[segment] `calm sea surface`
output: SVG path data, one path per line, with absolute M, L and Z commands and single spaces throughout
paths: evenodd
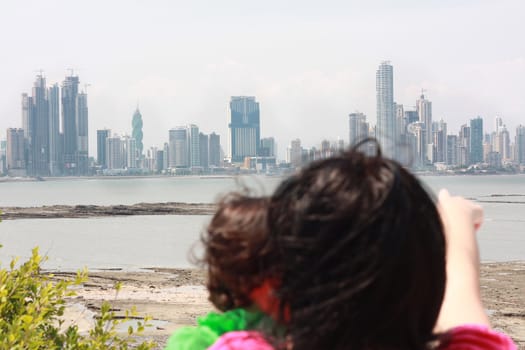
M 0 242 L 4 247 L 0 249 L 0 260 L 5 267 L 12 256 L 28 258 L 32 247 L 39 246 L 41 252 L 49 257 L 44 267 L 51 269 L 74 270 L 86 266 L 91 269 L 102 268 L 137 269 L 147 267 L 184 267 L 192 266 L 188 258 L 192 249 L 199 254 L 198 237 L 210 217 L 206 216 L 134 216 L 81 219 L 39 219 L 4 221 L 0 225 Z M 0 206 L 35 206 L 59 204 L 100 204 L 132 204 L 142 202 L 212 202 L 222 194 L 240 187 L 239 183 L 231 178 L 170 177 L 165 178 L 109 179 L 70 179 L 39 182 L 22 182 L 0 183 Z M 525 176 L 426 176 L 421 179 L 434 191 L 447 187 L 450 192 L 480 201 L 485 210 L 485 221 L 479 235 L 482 260 L 489 261 L 525 260 Z M 258 194 L 269 193 L 279 184 L 281 178 L 257 177 L 242 178 L 241 183 L 250 187 Z

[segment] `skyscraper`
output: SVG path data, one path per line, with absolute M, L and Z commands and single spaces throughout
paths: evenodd
M 169 168 L 185 168 L 189 167 L 189 158 L 188 160 L 189 150 L 188 144 L 187 127 L 181 126 L 169 130 Z
M 416 166 L 425 166 L 427 163 L 427 156 L 425 152 L 426 150 L 427 139 L 426 130 L 424 123 L 420 122 L 415 122 L 408 125 L 407 131 L 412 135 L 412 139 L 414 142 L 412 149 L 416 152 L 413 158 Z
M 62 106 L 62 126 L 64 143 L 63 148 L 63 158 L 64 174 L 69 175 L 77 175 L 77 152 L 78 148 L 77 139 L 77 119 L 76 115 L 77 107 L 77 100 L 79 80 L 78 76 L 71 75 L 66 77 L 62 85 L 62 92 L 61 96 Z
M 77 153 L 76 157 L 77 161 L 77 175 L 81 175 L 83 176 L 88 175 L 88 170 L 89 166 L 88 159 L 89 146 L 88 141 L 88 115 L 87 94 L 84 92 L 82 92 L 77 95 L 76 102 L 76 125 Z
M 106 153 L 107 155 L 107 150 L 106 146 L 107 144 L 106 140 L 111 136 L 111 131 L 107 129 L 103 129 L 101 130 L 97 130 L 97 162 L 102 168 L 103 169 L 107 168 L 107 160 Z
M 51 176 L 57 176 L 61 174 L 61 167 L 62 158 L 61 153 L 60 122 L 60 109 L 59 88 L 58 84 L 54 84 L 48 89 L 49 119 L 49 148 L 50 160 L 49 167 Z
M 124 154 L 124 163 L 125 168 L 130 169 L 137 168 L 137 159 L 136 155 L 137 153 L 137 149 L 136 140 L 128 135 L 122 137 L 123 150 Z
M 424 93 L 420 97 L 416 102 L 416 110 L 418 114 L 419 121 L 423 123 L 425 128 L 425 133 L 427 136 L 427 142 L 425 145 L 425 154 L 430 154 L 434 151 L 432 149 L 428 150 L 429 144 L 433 144 L 433 139 L 432 134 L 433 136 L 432 123 L 432 104 L 429 100 L 425 99 Z
M 30 151 L 31 155 L 31 166 L 28 170 L 30 175 L 39 176 L 49 176 L 49 164 L 50 160 L 49 147 L 49 107 L 47 98 L 46 81 L 44 77 L 40 74 L 36 78 L 32 91 L 32 101 L 33 105 L 31 110 L 30 117 L 32 123 Z
M 140 112 L 138 106 L 137 108 L 133 115 L 132 122 L 132 137 L 136 140 L 137 154 L 138 159 L 142 156 L 143 152 L 143 129 L 142 131 L 143 125 L 142 116 Z
M 470 164 L 474 164 L 483 162 L 483 119 L 478 116 L 477 118 L 470 120 Z
M 259 104 L 254 97 L 246 96 L 232 96 L 230 101 L 231 121 L 229 125 L 231 138 L 230 143 L 230 154 L 232 162 L 243 162 L 245 157 L 250 156 L 256 156 L 259 154 L 260 140 L 260 119 Z
M 446 164 L 449 165 L 456 166 L 458 163 L 457 155 L 458 153 L 458 136 L 456 135 L 447 135 L 447 147 L 446 152 L 447 150 Z
M 200 161 L 200 165 L 203 169 L 207 169 L 209 166 L 209 136 L 205 134 L 201 133 L 199 133 L 199 141 Z
M 294 169 L 295 168 L 300 167 L 302 164 L 302 160 L 303 150 L 300 139 L 296 139 L 291 141 L 290 146 L 288 149 L 288 161 Z
M 395 124 L 394 99 L 393 98 L 394 93 L 393 84 L 393 66 L 387 61 L 385 61 L 380 64 L 376 73 L 376 92 L 377 114 L 376 136 L 382 150 L 387 157 L 394 157 L 396 152 L 395 153 L 394 147 L 396 144 L 395 135 L 396 137 Z
M 461 166 L 466 166 L 470 164 L 470 144 L 471 146 L 470 137 L 470 127 L 466 125 L 462 125 L 460 128 L 460 131 L 458 139 L 458 145 L 457 164 Z
M 114 135 L 116 136 L 106 138 L 106 151 L 107 169 L 124 169 L 126 161 L 124 151 L 124 146 L 121 137 Z
M 275 139 L 272 137 L 268 137 L 266 138 L 261 138 L 261 142 L 260 153 L 261 156 L 276 157 L 276 146 Z
M 24 133 L 23 129 L 9 128 L 7 131 L 6 156 L 7 170 L 9 175 L 14 176 L 26 176 L 25 152 L 25 148 Z
M 349 143 L 350 147 L 358 143 L 362 140 L 368 137 L 369 124 L 366 121 L 366 115 L 360 112 L 357 112 L 349 114 Z
M 447 123 L 442 119 L 437 123 L 435 123 L 435 129 L 433 133 L 433 138 L 434 149 L 433 153 L 435 154 L 435 162 L 446 162 L 447 152 Z
M 220 136 L 214 132 L 212 132 L 209 136 L 209 165 L 213 167 L 220 167 L 221 165 L 221 155 L 220 140 Z
M 188 158 L 190 167 L 200 167 L 200 157 L 199 134 L 199 129 L 197 125 L 191 124 L 187 126 L 188 148 L 188 153 L 189 151 Z
M 518 125 L 516 129 L 515 142 L 515 161 L 519 164 L 524 165 L 525 163 L 525 126 L 521 125 Z

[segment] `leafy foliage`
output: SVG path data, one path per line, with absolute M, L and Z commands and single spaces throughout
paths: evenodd
M 64 314 L 67 298 L 76 295 L 70 287 L 84 283 L 87 279 L 87 271 L 78 271 L 75 279 L 52 281 L 52 275 L 40 274 L 40 266 L 43 260 L 35 247 L 29 260 L 17 266 L 17 258 L 11 261 L 9 268 L 0 268 L 0 349 L 66 349 L 77 350 L 92 349 L 96 350 L 133 349 L 149 350 L 156 345 L 152 342 L 143 342 L 138 344 L 133 336 L 142 332 L 150 319 L 146 317 L 142 322 L 138 322 L 136 328 L 129 327 L 127 335 L 117 332 L 118 324 L 128 321 L 128 317 L 135 315 L 135 311 L 126 311 L 126 318 L 120 320 L 116 319 L 109 303 L 104 302 L 91 330 L 86 333 L 81 333 L 77 325 L 64 326 L 60 317 Z

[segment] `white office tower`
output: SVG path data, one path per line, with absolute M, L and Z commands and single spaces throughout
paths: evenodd
M 193 168 L 194 167 L 201 167 L 200 156 L 200 149 L 199 130 L 198 126 L 194 125 L 195 124 L 191 124 L 187 126 L 188 148 L 188 154 L 189 166 Z
M 429 153 L 428 148 L 428 143 L 433 143 L 432 132 L 433 132 L 432 127 L 432 103 L 426 99 L 422 93 L 420 97 L 416 102 L 416 110 L 418 114 L 419 121 L 425 125 L 425 133 L 427 136 L 427 143 L 425 146 L 425 151 L 427 154 Z
M 302 148 L 300 139 L 296 139 L 291 141 L 290 146 L 288 149 L 287 156 L 287 160 L 291 165 L 294 168 L 300 167 L 302 164 L 302 158 L 303 150 Z
M 419 122 L 415 122 L 408 125 L 407 132 L 412 135 L 412 139 L 414 143 L 412 148 L 415 153 L 413 157 L 414 161 L 414 165 L 418 166 L 422 166 L 426 165 L 427 161 L 427 155 L 426 151 L 427 149 L 426 145 L 427 145 L 426 129 L 424 123 Z
M 107 169 L 124 169 L 126 160 L 124 154 L 124 148 L 122 140 L 120 136 L 116 135 L 112 137 L 108 137 L 106 140 L 106 152 Z

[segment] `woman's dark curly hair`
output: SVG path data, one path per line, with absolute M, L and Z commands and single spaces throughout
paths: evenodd
M 313 163 L 280 185 L 271 199 L 268 216 L 268 223 L 272 244 L 277 252 L 281 283 L 278 294 L 282 304 L 281 309 L 288 307 L 290 311 L 289 333 L 294 349 L 341 349 L 364 350 L 389 349 L 420 350 L 429 348 L 431 342 L 439 338 L 433 332 L 443 298 L 445 286 L 445 243 L 441 221 L 434 201 L 417 179 L 397 162 L 382 157 L 378 147 L 375 155 L 367 155 L 359 151 L 359 147 L 366 148 L 370 143 L 364 143 L 340 155 Z
M 263 282 L 270 270 L 269 260 L 271 251 L 268 246 L 267 213 L 269 197 L 253 197 L 237 193 L 230 193 L 219 202 L 217 210 L 201 239 L 205 249 L 203 261 L 208 270 L 208 280 L 207 285 L 210 295 L 209 299 L 218 309 L 224 311 L 239 307 L 246 307 L 253 304 L 249 297 L 249 293 Z

